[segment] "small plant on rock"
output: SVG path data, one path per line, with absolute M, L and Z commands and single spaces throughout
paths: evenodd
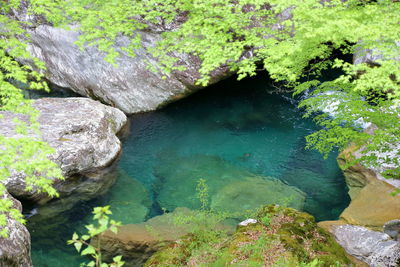
M 261 221 L 265 226 L 269 226 L 271 222 L 271 216 L 270 214 L 266 214 L 261 220 Z

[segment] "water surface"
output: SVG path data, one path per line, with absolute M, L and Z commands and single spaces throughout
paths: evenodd
M 218 84 L 171 105 L 159 111 L 136 115 L 131 118 L 131 135 L 123 142 L 123 155 L 119 163 L 119 178 L 116 184 L 107 194 L 89 202 L 83 203 L 73 210 L 56 218 L 38 223 L 32 222 L 28 225 L 32 235 L 32 253 L 35 266 L 79 266 L 80 259 L 73 250 L 65 245 L 66 240 L 76 231 L 81 231 L 90 220 L 89 214 L 93 206 L 111 205 L 116 219 L 126 223 L 136 223 L 141 222 L 164 211 L 172 211 L 175 207 L 184 206 L 195 209 L 200 205 L 196 196 L 196 185 L 199 179 L 204 179 L 209 187 L 209 204 L 217 209 L 248 208 L 259 204 L 258 200 L 269 201 L 274 198 L 279 203 L 299 207 L 315 216 L 317 220 L 335 220 L 349 202 L 346 186 L 341 172 L 336 163 L 337 154 L 333 153 L 326 161 L 317 152 L 305 150 L 305 136 L 319 128 L 310 120 L 302 118 L 302 112 L 296 108 L 296 102 L 287 96 L 270 94 L 271 89 L 265 76 L 239 82 L 229 80 Z M 251 186 L 256 183 L 257 188 Z

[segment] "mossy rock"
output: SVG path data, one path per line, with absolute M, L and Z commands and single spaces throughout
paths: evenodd
M 347 265 L 351 263 L 344 250 L 325 229 L 322 228 L 317 225 L 313 216 L 307 213 L 301 212 L 294 209 L 270 205 L 271 206 L 266 206 L 258 212 L 256 218 L 261 222 L 267 215 L 270 219 L 272 224 L 267 227 L 277 227 L 276 235 L 286 248 L 292 252 L 298 258 L 300 262 L 308 262 L 314 259 L 317 259 L 325 264 L 322 266 L 337 266 L 338 262 L 340 267 L 342 265 Z
M 325 230 L 317 226 L 314 219 L 311 215 L 289 208 L 285 208 L 274 205 L 269 205 L 260 209 L 256 216 L 258 223 L 238 227 L 233 236 L 221 235 L 219 239 L 208 242 L 198 243 L 197 233 L 193 233 L 161 250 L 155 254 L 146 262 L 145 266 L 286 266 L 290 267 L 305 266 L 351 266 L 351 262 L 347 257 L 345 252 Z

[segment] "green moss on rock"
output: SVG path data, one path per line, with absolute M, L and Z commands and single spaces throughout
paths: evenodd
M 288 208 L 270 205 L 259 210 L 255 217 L 258 223 L 238 227 L 233 235 L 216 234 L 213 238 L 203 240 L 197 236 L 205 233 L 193 233 L 161 250 L 155 254 L 146 262 L 145 266 L 286 266 L 351 266 L 351 262 L 347 257 L 345 252 L 326 231 L 318 226 L 311 215 Z M 210 228 L 208 232 L 214 231 Z
M 350 263 L 343 248 L 341 247 L 327 231 L 322 228 L 317 226 L 314 217 L 309 214 L 289 208 L 284 208 L 276 206 L 266 206 L 258 212 L 257 219 L 260 220 L 267 215 L 272 218 L 270 228 L 276 227 L 276 232 L 275 234 L 284 245 L 289 250 L 302 262 L 308 262 L 314 259 L 317 259 L 325 264 L 322 266 L 336 266 L 339 262 L 339 266 Z

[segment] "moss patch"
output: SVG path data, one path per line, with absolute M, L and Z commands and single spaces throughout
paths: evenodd
M 317 226 L 314 219 L 311 215 L 288 208 L 270 205 L 259 210 L 255 217 L 259 223 L 238 227 L 235 234 L 231 235 L 211 230 L 193 233 L 163 249 L 155 254 L 146 262 L 145 266 L 290 266 L 351 266 L 351 262 L 347 257 L 345 252 L 325 230 Z

